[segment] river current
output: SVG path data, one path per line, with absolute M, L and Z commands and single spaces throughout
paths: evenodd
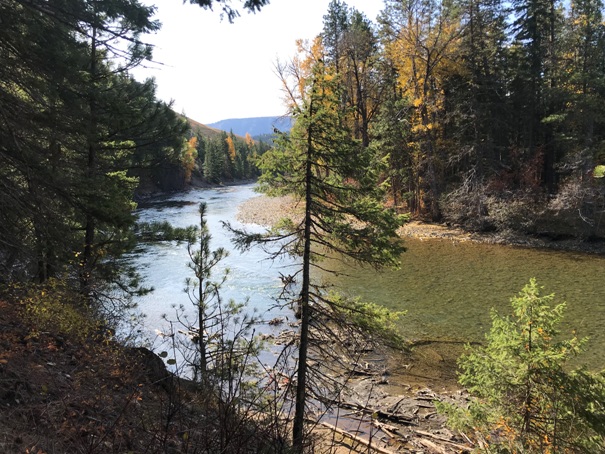
M 509 300 L 534 276 L 546 293 L 556 293 L 556 302 L 568 302 L 562 329 L 565 335 L 575 329 L 579 337 L 590 336 L 588 351 L 579 359 L 593 369 L 605 368 L 605 300 L 602 277 L 605 266 L 605 258 L 592 255 L 441 240 L 421 240 L 406 239 L 408 251 L 403 255 L 401 269 L 376 271 L 370 269 L 346 268 L 344 274 L 329 279 L 339 290 L 385 306 L 391 309 L 408 311 L 399 324 L 405 337 L 418 340 L 481 341 L 490 326 L 490 307 L 505 315 L 512 313 Z M 198 206 L 201 201 L 207 202 L 207 222 L 212 235 L 211 250 L 222 246 L 231 252 L 215 272 L 217 279 L 225 266 L 232 272 L 222 291 L 223 298 L 231 298 L 238 302 L 249 300 L 249 308 L 266 320 L 276 317 L 294 317 L 288 308 L 276 307 L 275 300 L 282 287 L 279 273 L 288 274 L 293 261 L 271 262 L 259 248 L 242 254 L 232 249 L 230 234 L 221 226 L 224 221 L 241 226 L 236 219 L 237 207 L 247 199 L 257 196 L 251 184 L 214 189 L 199 189 L 151 200 L 137 211 L 141 221 L 168 221 L 178 227 L 199 224 Z M 162 315 L 171 316 L 179 304 L 194 311 L 185 290 L 185 278 L 191 277 L 185 244 L 166 243 L 143 246 L 133 260 L 147 283 L 156 290 L 139 301 L 139 307 L 146 316 L 146 324 L 149 334 L 167 329 Z M 250 230 L 262 231 L 262 226 L 246 225 Z

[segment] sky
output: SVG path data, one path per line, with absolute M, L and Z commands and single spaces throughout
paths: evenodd
M 160 20 L 162 27 L 156 34 L 145 36 L 144 41 L 155 45 L 153 63 L 146 62 L 144 66 L 133 71 L 133 75 L 140 80 L 150 77 L 156 78 L 158 98 L 167 102 L 172 101 L 174 110 L 204 124 L 216 122 L 224 119 L 269 116 L 280 116 L 285 114 L 280 83 L 274 68 L 277 60 L 287 61 L 295 55 L 297 39 L 312 39 L 322 31 L 323 22 L 330 0 L 272 0 L 256 14 L 244 12 L 231 25 L 226 18 L 221 21 L 219 5 L 210 11 L 195 5 L 183 4 L 182 0 L 145 0 L 144 4 L 155 4 L 158 8 L 155 18 Z M 347 5 L 355 8 L 374 21 L 383 7 L 383 0 L 343 0 Z M 239 0 L 233 0 L 232 5 L 238 7 L 242 4 Z

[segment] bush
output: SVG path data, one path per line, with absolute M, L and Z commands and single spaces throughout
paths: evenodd
M 488 185 L 480 182 L 465 182 L 441 198 L 440 207 L 445 221 L 472 231 L 520 231 L 526 233 L 534 232 L 538 214 L 544 210 L 540 207 L 544 204 L 540 194 L 527 190 L 509 191 L 496 191 Z
M 439 409 L 448 415 L 452 428 L 469 432 L 475 439 L 481 452 L 593 453 L 605 451 L 605 378 L 603 373 L 594 374 L 582 369 L 570 371 L 565 367 L 568 359 L 583 349 L 585 341 L 574 337 L 568 340 L 559 340 L 557 327 L 566 304 L 551 305 L 554 295 L 541 296 L 536 280 L 532 279 L 517 296 L 511 299 L 515 317 L 503 317 L 492 311 L 492 328 L 486 337 L 487 345 L 470 350 L 458 360 L 461 370 L 460 383 L 467 387 L 473 397 L 466 409 L 439 403 Z
M 100 334 L 101 328 L 101 323 L 95 319 L 91 311 L 87 307 L 82 295 L 71 290 L 64 281 L 57 279 L 49 279 L 46 283 L 37 285 L 28 285 L 25 295 L 21 299 L 25 321 L 30 327 L 33 334 L 46 331 L 61 336 L 82 339 Z
M 488 224 L 486 201 L 487 197 L 485 185 L 480 184 L 464 184 L 443 196 L 440 201 L 440 209 L 445 220 L 450 223 L 461 226 L 472 231 L 486 231 L 492 227 Z
M 541 206 L 542 202 L 540 198 L 534 194 L 526 192 L 517 192 L 504 198 L 500 195 L 492 195 L 486 199 L 487 214 L 488 212 L 487 221 L 496 231 L 519 231 L 525 233 L 533 233 L 535 230 L 536 220 L 539 214 L 542 210 Z

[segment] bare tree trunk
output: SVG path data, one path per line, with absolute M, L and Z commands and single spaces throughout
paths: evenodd
M 308 128 L 305 179 L 305 211 L 303 265 L 303 278 L 300 299 L 301 322 L 296 391 L 295 412 L 293 426 L 293 444 L 295 452 L 302 453 L 304 448 L 304 424 L 306 396 L 307 361 L 309 337 L 310 307 L 310 268 L 311 246 L 311 231 L 312 173 L 313 146 L 312 139 L 312 123 Z M 309 117 L 313 118 L 313 101 L 311 100 Z
M 88 154 L 86 173 L 86 178 L 91 179 L 94 177 L 96 163 L 97 159 L 96 152 L 96 104 L 94 89 L 97 72 L 97 28 L 95 23 L 92 28 L 90 78 L 89 111 L 90 116 L 87 136 Z M 81 261 L 80 282 L 80 288 L 83 294 L 90 294 L 90 276 L 91 274 L 95 232 L 95 219 L 90 213 L 86 213 L 85 224 L 85 228 L 84 248 Z M 95 13 L 95 22 L 96 20 L 96 10 Z

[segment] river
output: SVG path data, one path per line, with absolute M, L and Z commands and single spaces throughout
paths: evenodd
M 266 319 L 291 315 L 288 309 L 276 307 L 275 300 L 283 286 L 278 273 L 287 273 L 292 261 L 271 262 L 267 260 L 265 254 L 257 248 L 243 254 L 232 248 L 231 237 L 221 222 L 230 222 L 236 227 L 243 227 L 236 221 L 237 207 L 246 200 L 259 194 L 254 192 L 253 185 L 240 185 L 214 189 L 202 189 L 155 198 L 145 202 L 137 212 L 140 222 L 168 221 L 175 227 L 199 226 L 199 203 L 203 201 L 207 204 L 207 224 L 212 237 L 210 245 L 211 251 L 221 247 L 229 250 L 229 255 L 213 271 L 213 280 L 219 280 L 225 269 L 229 269 L 229 276 L 220 293 L 224 300 L 231 299 L 239 303 L 248 301 L 248 308 Z M 153 292 L 140 298 L 138 302 L 139 308 L 146 317 L 146 326 L 150 332 L 163 331 L 167 327 L 163 316 L 174 320 L 175 308 L 182 305 L 193 315 L 193 308 L 185 289 L 185 279 L 194 277 L 188 266 L 189 260 L 186 244 L 169 242 L 143 245 L 133 257 L 133 263 L 144 279 L 145 284 L 154 288 Z M 246 225 L 250 231 L 265 231 L 261 226 Z
M 556 302 L 567 301 L 567 308 L 562 330 L 569 333 L 574 328 L 579 336 L 590 336 L 588 350 L 580 359 L 592 369 L 605 367 L 605 301 L 602 276 L 605 268 L 605 258 L 584 254 L 441 240 L 421 240 L 406 239 L 408 251 L 402 256 L 402 267 L 398 270 L 347 269 L 346 274 L 331 279 L 335 286 L 347 292 L 396 310 L 406 310 L 407 314 L 399 324 L 403 334 L 410 339 L 454 341 L 481 341 L 490 324 L 490 308 L 495 307 L 502 315 L 511 313 L 509 301 L 533 276 L 545 289 L 545 293 L 556 293 Z M 199 223 L 198 204 L 204 200 L 208 205 L 208 225 L 213 236 L 211 248 L 224 247 L 232 251 L 219 268 L 230 267 L 231 275 L 223 290 L 223 296 L 239 302 L 249 299 L 249 307 L 267 320 L 276 317 L 293 317 L 288 309 L 276 307 L 274 300 L 281 288 L 279 273 L 288 274 L 293 261 L 273 263 L 258 249 L 243 254 L 233 250 L 228 232 L 222 227 L 221 220 L 236 223 L 237 206 L 249 198 L 256 196 L 252 184 L 214 189 L 201 189 L 154 199 L 138 210 L 140 221 L 169 221 L 176 226 L 183 227 Z M 154 292 L 139 300 L 139 307 L 147 316 L 146 325 L 150 333 L 167 328 L 161 314 L 171 317 L 177 305 L 192 306 L 184 290 L 186 277 L 192 277 L 187 266 L 188 259 L 185 244 L 168 243 L 143 246 L 135 258 L 135 264 Z M 248 225 L 250 229 L 263 230 L 260 226 Z

